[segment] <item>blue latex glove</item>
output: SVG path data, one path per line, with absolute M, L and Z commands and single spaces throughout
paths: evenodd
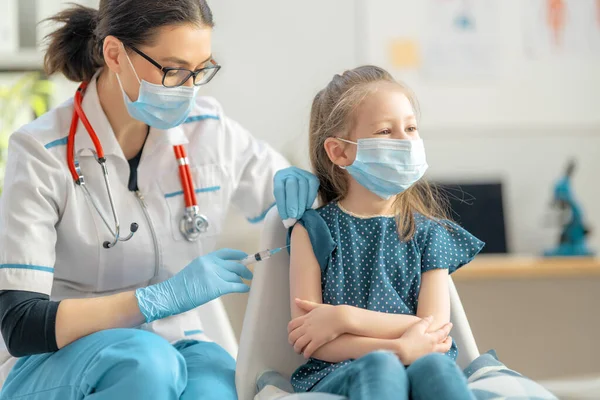
M 292 226 L 297 220 L 301 218 L 306 210 L 311 208 L 316 199 L 319 186 L 319 182 L 316 176 L 309 172 L 295 167 L 290 167 L 277 172 L 274 179 L 274 194 L 279 214 L 287 227 Z
M 188 311 L 228 293 L 241 293 L 249 291 L 249 287 L 241 281 L 241 277 L 248 280 L 252 279 L 252 274 L 248 268 L 237 262 L 247 257 L 246 253 L 240 251 L 228 249 L 223 249 L 195 259 L 177 274 L 165 281 L 143 288 L 137 289 L 135 293 L 141 313 L 144 315 L 147 323 Z

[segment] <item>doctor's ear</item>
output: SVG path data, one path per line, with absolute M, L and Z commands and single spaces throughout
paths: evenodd
M 346 167 L 352 164 L 354 160 L 356 155 L 356 151 L 353 146 L 343 142 L 335 138 L 330 137 L 325 140 L 324 147 L 327 154 L 329 158 L 332 163 L 339 166 Z
M 121 41 L 115 37 L 110 35 L 104 39 L 103 44 L 103 54 L 106 65 L 113 73 L 119 74 L 122 72 L 123 66 L 122 62 L 124 58 L 120 56 L 122 56 L 126 51 Z

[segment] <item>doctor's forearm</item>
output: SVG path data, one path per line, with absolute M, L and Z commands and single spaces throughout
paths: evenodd
M 56 341 L 59 349 L 83 337 L 99 331 L 117 328 L 130 328 L 140 325 L 146 321 L 140 311 L 134 292 L 130 291 L 113 295 L 95 298 L 83 299 L 68 299 L 60 302 L 56 319 Z

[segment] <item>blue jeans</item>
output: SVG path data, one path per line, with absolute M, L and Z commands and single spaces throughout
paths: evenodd
M 213 342 L 183 341 L 172 345 L 158 335 L 137 329 L 115 329 L 98 332 L 80 339 L 56 352 L 20 358 L 9 374 L 0 394 L 0 400 L 73 400 L 77 399 L 100 400 L 109 399 L 113 400 L 156 399 L 166 400 L 237 399 L 235 388 L 235 361 L 226 351 Z
M 475 399 L 467 385 L 467 381 L 463 373 L 452 359 L 446 355 L 435 353 L 427 355 L 419 359 L 407 368 L 403 366 L 396 355 L 390 352 L 378 351 L 369 354 L 337 369 L 323 379 L 312 388 L 311 392 L 324 392 L 346 396 L 351 400 L 375 399 L 382 400 L 392 399 L 399 400 L 420 400 L 433 399 L 456 400 L 470 400 Z

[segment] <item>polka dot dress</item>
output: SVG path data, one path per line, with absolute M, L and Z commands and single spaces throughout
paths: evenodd
M 420 215 L 416 215 L 417 228 L 414 237 L 409 242 L 402 242 L 398 235 L 394 216 L 357 217 L 344 210 L 335 202 L 315 211 L 309 211 L 301 221 L 307 230 L 322 271 L 323 303 L 337 305 L 345 304 L 380 312 L 416 315 L 422 273 L 432 269 L 449 269 L 450 274 L 470 261 L 483 247 L 482 242 L 454 223 L 432 221 Z M 334 364 L 311 358 L 292 375 L 292 384 L 297 392 L 307 391 L 328 374 L 353 360 Z M 457 349 L 455 343 L 447 354 L 455 360 Z

